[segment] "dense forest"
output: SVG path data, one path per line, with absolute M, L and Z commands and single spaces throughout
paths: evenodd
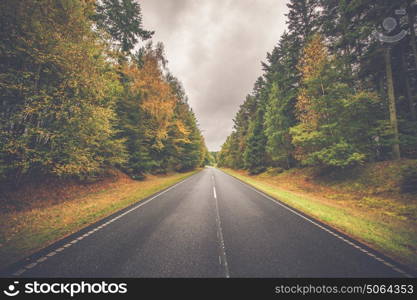
M 141 178 L 147 173 L 165 173 L 169 171 L 187 171 L 203 165 L 208 157 L 208 152 L 194 114 L 187 102 L 187 98 L 181 82 L 168 70 L 163 45 L 145 41 L 150 39 L 154 33 L 143 28 L 140 6 L 135 0 L 40 0 L 26 1 L 4 0 L 0 2 L 0 130 L 0 181 L 18 183 L 24 178 L 44 175 L 62 177 L 86 178 L 100 174 L 110 168 L 119 168 L 135 178 Z
M 248 95 L 234 118 L 234 130 L 223 145 L 218 157 L 218 166 L 247 170 L 252 174 L 257 174 L 271 167 L 285 169 L 303 166 L 338 169 L 360 165 L 369 162 L 407 158 L 417 158 L 417 118 L 416 114 L 417 90 L 417 62 L 416 21 L 417 3 L 413 0 L 292 0 L 288 2 L 287 29 L 262 65 L 264 73 L 254 84 L 253 92 Z

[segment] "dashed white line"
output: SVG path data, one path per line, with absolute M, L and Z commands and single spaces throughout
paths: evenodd
M 372 253 L 371 253 L 362 247 L 348 240 L 336 233 L 328 229 L 314 221 L 301 214 L 287 206 L 281 203 L 275 199 L 262 192 L 261 192 L 247 184 L 228 174 L 223 172 L 225 174 L 229 176 L 244 186 L 252 190 L 266 198 L 270 200 L 275 204 L 280 206 L 286 209 L 307 221 L 320 228 L 346 243 L 352 246 L 360 251 L 365 254 L 375 259 L 380 262 L 386 266 L 408 278 L 412 278 L 414 277 L 403 270 L 396 267 L 390 263 Z
M 214 196 L 215 200 L 216 212 L 217 234 L 219 241 L 219 248 L 220 252 L 219 259 L 219 264 L 223 265 L 224 270 L 225 274 L 225 277 L 228 278 L 230 277 L 230 274 L 227 260 L 226 251 L 223 235 L 222 230 L 219 208 L 216 192 L 215 186 L 213 186 Z

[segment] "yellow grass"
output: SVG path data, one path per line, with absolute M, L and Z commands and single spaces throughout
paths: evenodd
M 290 171 L 276 176 L 272 176 L 264 173 L 257 176 L 249 176 L 246 172 L 227 169 L 222 170 L 301 211 L 333 227 L 404 264 L 417 271 L 417 228 L 416 224 L 417 210 L 417 200 L 408 196 L 405 203 L 403 199 L 388 198 L 377 195 L 362 195 L 343 188 L 338 184 L 337 188 L 322 184 L 306 179 L 301 170 Z
M 145 198 L 190 176 L 198 171 L 161 176 L 149 176 L 143 181 L 136 181 L 125 178 L 118 178 L 113 184 L 107 185 L 100 191 L 64 200 L 58 203 L 45 201 L 23 210 L 0 212 L 0 267 L 4 267 L 23 258 L 24 257 L 41 249 L 64 237 L 76 232 L 82 228 L 99 220 L 119 210 Z

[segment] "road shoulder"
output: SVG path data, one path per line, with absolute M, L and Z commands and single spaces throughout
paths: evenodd
M 296 210 L 337 230 L 348 237 L 358 241 L 371 249 L 373 249 L 387 257 L 404 265 L 415 274 L 417 267 L 415 264 L 417 254 L 408 247 L 406 243 L 412 244 L 415 237 L 415 230 L 412 226 L 408 227 L 390 223 L 380 216 L 332 205 L 326 200 L 321 201 L 312 194 L 302 194 L 287 190 L 259 177 L 250 176 L 242 172 L 226 169 L 219 169 L 227 174 L 253 187 L 271 197 Z
M 33 207 L 25 210 L 0 212 L 0 269 L 5 269 L 26 257 L 33 255 L 42 250 L 95 223 L 100 222 L 110 216 L 122 211 L 139 202 L 147 199 L 158 193 L 163 191 L 199 172 L 199 170 L 183 173 L 178 173 L 161 176 L 152 176 L 144 181 L 134 181 L 122 182 L 102 191 L 92 193 L 43 207 Z

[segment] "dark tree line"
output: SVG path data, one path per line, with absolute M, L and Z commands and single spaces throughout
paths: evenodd
M 110 167 L 119 167 L 135 177 L 140 177 L 149 172 L 153 173 L 191 170 L 205 163 L 207 150 L 195 117 L 189 105 L 182 85 L 167 69 L 162 44 L 138 47 L 138 43 L 151 37 L 153 32 L 143 29 L 140 5 L 134 0 L 38 0 L 24 1 L 2 0 L 0 7 L 0 180 L 17 182 L 24 176 L 46 175 L 85 177 L 97 175 Z
M 338 168 L 343 168 L 374 161 L 417 157 L 417 124 L 416 120 L 417 84 L 416 18 L 417 2 L 410 0 L 290 0 L 287 21 L 288 28 L 262 65 L 264 73 L 256 82 L 252 93 L 248 95 L 236 115 L 234 130 L 224 144 L 218 156 L 218 164 L 222 166 L 248 170 L 252 173 L 260 173 L 268 167 L 290 168 L 303 165 Z

